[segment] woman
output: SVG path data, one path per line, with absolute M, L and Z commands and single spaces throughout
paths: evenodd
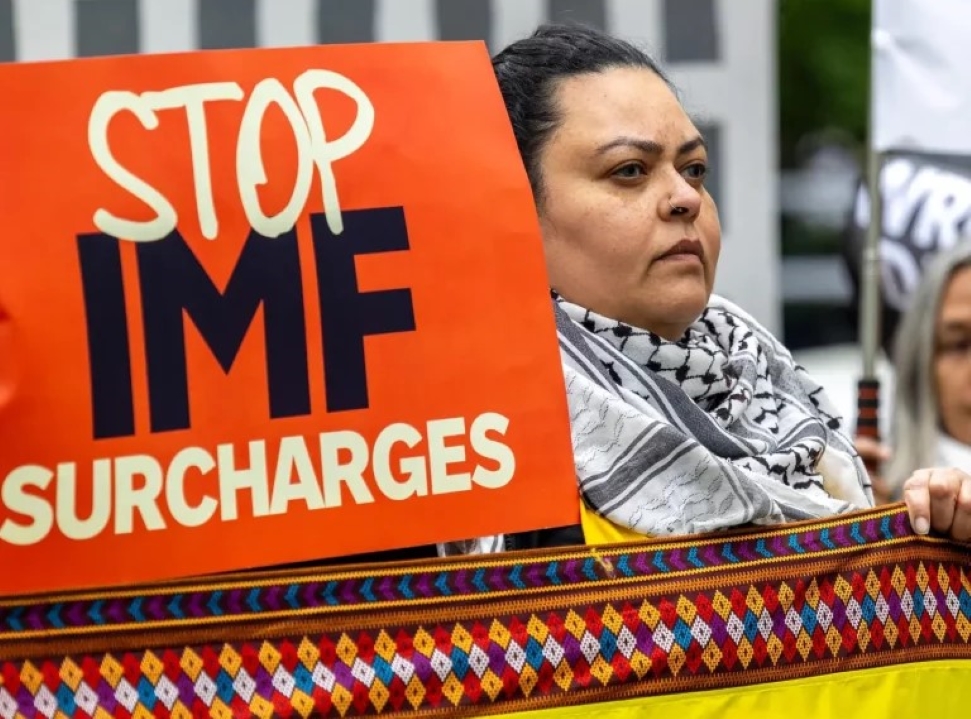
M 534 195 L 541 225 L 569 399 L 578 482 L 583 500 L 583 527 L 473 542 L 459 552 L 613 541 L 647 535 L 694 533 L 822 517 L 872 505 L 871 481 L 823 392 L 772 336 L 739 308 L 711 294 L 720 250 L 720 229 L 716 206 L 704 186 L 708 162 L 705 143 L 657 65 L 636 47 L 586 27 L 543 26 L 528 38 L 511 44 L 492 61 Z M 953 470 L 921 470 L 907 481 L 905 492 L 915 529 L 926 532 L 933 512 L 934 528 L 971 538 L 971 500 L 956 510 L 958 497 L 971 499 L 971 477 Z
M 892 435 L 894 439 L 894 452 L 886 470 L 888 489 L 894 495 L 899 493 L 904 482 L 917 468 L 931 465 L 950 466 L 971 471 L 971 321 L 971 243 L 962 243 L 938 256 L 927 269 L 902 320 L 895 339 L 894 360 L 896 375 Z M 888 453 L 881 454 L 871 443 L 861 443 L 860 452 L 876 459 L 888 459 Z

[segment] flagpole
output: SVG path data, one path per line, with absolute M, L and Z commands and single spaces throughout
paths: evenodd
M 880 185 L 880 174 L 883 163 L 883 154 L 875 146 L 876 65 L 874 36 L 876 23 L 875 16 L 871 22 L 870 54 L 871 62 L 869 93 L 868 130 L 866 172 L 870 213 L 861 261 L 861 287 L 859 313 L 859 329 L 862 354 L 862 374 L 858 383 L 856 435 L 880 441 L 879 417 L 880 395 L 880 384 L 877 374 L 877 362 L 880 344 L 881 304 L 881 293 L 880 240 L 882 236 L 883 218 L 882 196 Z M 871 462 L 866 465 L 871 475 L 880 468 Z

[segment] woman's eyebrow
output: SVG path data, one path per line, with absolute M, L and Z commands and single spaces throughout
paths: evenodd
M 946 319 L 942 324 L 940 329 L 941 333 L 966 333 L 971 331 L 971 320 L 967 319 Z
M 618 147 L 633 147 L 647 154 L 662 154 L 664 150 L 663 145 L 655 141 L 629 136 L 621 136 L 598 147 L 596 151 L 598 156 Z M 702 135 L 698 136 L 685 142 L 678 148 L 677 155 L 680 156 L 691 152 L 699 148 L 707 148 L 707 144 Z
M 678 149 L 678 156 L 687 154 L 697 149 L 702 148 L 706 150 L 708 149 L 708 145 L 703 136 L 699 134 L 698 136 L 682 144 Z

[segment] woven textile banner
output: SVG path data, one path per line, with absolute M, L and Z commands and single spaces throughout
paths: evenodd
M 483 43 L 418 43 L 210 52 L 0 65 L 0 448 L 0 595 L 154 581 L 570 524 L 578 520 L 578 506 L 566 403 L 537 220 L 527 179 Z
M 892 507 L 832 520 L 761 531 L 589 549 L 502 555 L 479 561 L 462 560 L 236 576 L 147 586 L 112 592 L 41 596 L 0 602 L 0 717 L 77 717 L 466 716 L 491 714 L 565 717 L 596 716 L 636 717 L 653 710 L 677 711 L 679 717 L 744 716 L 773 717 L 796 710 L 798 716 L 853 717 L 933 715 L 958 717 L 971 699 L 971 565 L 967 547 L 912 534 L 904 509 Z

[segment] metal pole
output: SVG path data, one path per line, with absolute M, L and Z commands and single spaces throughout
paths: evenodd
M 866 172 L 870 211 L 869 220 L 861 261 L 861 285 L 859 315 L 860 341 L 862 353 L 862 375 L 858 384 L 857 435 L 879 441 L 880 435 L 879 426 L 880 384 L 877 375 L 877 360 L 880 346 L 881 294 L 880 240 L 882 236 L 883 214 L 880 178 L 883 156 L 875 147 L 875 99 L 876 95 L 875 46 L 873 39 L 875 32 L 875 22 L 871 22 L 870 54 L 871 58 L 868 142 Z M 880 470 L 875 461 L 869 461 L 866 465 L 872 476 L 876 476 Z
M 882 234 L 882 194 L 880 190 L 880 173 L 883 155 L 874 149 L 871 142 L 867 155 L 867 179 L 870 214 L 862 255 L 861 268 L 861 289 L 859 313 L 860 338 L 862 349 L 862 380 L 876 380 L 876 365 L 880 347 L 881 287 L 880 241 Z

